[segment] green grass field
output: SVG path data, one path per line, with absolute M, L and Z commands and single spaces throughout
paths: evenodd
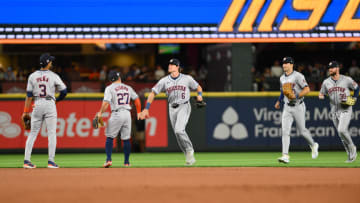
M 282 154 L 277 152 L 260 152 L 208 153 L 196 153 L 195 156 L 197 161 L 194 167 L 360 167 L 360 161 L 359 159 L 352 163 L 344 163 L 347 158 L 345 151 L 341 151 L 337 152 L 320 152 L 318 159 L 312 161 L 310 152 L 294 152 L 290 153 L 291 161 L 288 165 L 277 163 L 277 158 Z M 184 155 L 180 153 L 132 153 L 130 159 L 131 167 L 184 167 Z M 106 157 L 105 153 L 99 154 L 92 153 L 84 154 L 59 154 L 56 155 L 56 161 L 59 166 L 63 168 L 100 168 L 104 162 Z M 0 154 L 0 168 L 21 168 L 23 164 L 23 154 Z M 34 154 L 32 157 L 32 162 L 39 167 L 47 167 L 47 154 Z M 123 153 L 113 153 L 113 167 L 122 167 L 123 161 Z

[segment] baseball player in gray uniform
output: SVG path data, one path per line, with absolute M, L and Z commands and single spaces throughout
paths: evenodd
M 283 61 L 283 66 L 284 74 L 280 78 L 281 90 L 281 94 L 275 105 L 276 110 L 280 108 L 280 104 L 283 99 L 285 102 L 282 115 L 282 156 L 277 160 L 281 163 L 289 163 L 290 161 L 289 151 L 291 126 L 292 126 L 294 119 L 298 130 L 308 143 L 312 151 L 312 158 L 315 159 L 318 157 L 318 143 L 314 142 L 309 130 L 305 126 L 305 117 L 306 109 L 304 101 L 304 96 L 310 92 L 310 89 L 303 75 L 298 72 L 293 70 L 294 62 L 293 57 L 284 57 L 282 63 Z M 286 84 L 290 84 L 292 94 L 288 94 L 284 93 L 284 87 Z
M 103 100 L 102 105 L 98 113 L 97 112 L 97 117 L 101 118 L 103 113 L 104 113 L 110 104 L 111 110 L 111 116 L 108 121 L 106 128 L 105 134 L 107 138 L 106 139 L 105 149 L 107 157 L 106 161 L 103 166 L 106 168 L 112 167 L 112 158 L 111 158 L 113 146 L 113 139 L 120 133 L 123 141 L 124 155 L 124 166 L 126 167 L 130 166 L 129 158 L 131 150 L 130 138 L 131 134 L 131 116 L 130 112 L 131 108 L 130 99 L 133 100 L 137 110 L 138 120 L 141 109 L 141 103 L 139 98 L 135 91 L 129 86 L 121 82 L 120 73 L 116 72 L 110 72 L 109 78 L 112 84 L 106 87 Z
M 30 106 L 33 99 L 35 106 L 31 115 L 31 130 L 26 142 L 24 163 L 23 168 L 36 168 L 36 165 L 32 164 L 30 160 L 33 146 L 43 122 L 45 122 L 48 136 L 48 152 L 49 156 L 48 163 L 48 168 L 60 168 L 55 162 L 56 138 L 57 116 L 56 103 L 64 99 L 67 93 L 66 86 L 57 74 L 51 71 L 49 71 L 55 58 L 47 53 L 40 55 L 40 63 L 41 69 L 31 74 L 28 79 L 27 88 L 27 93 L 24 110 L 22 117 L 29 115 Z M 55 91 L 57 88 L 60 92 L 59 97 L 55 99 Z
M 146 106 L 142 113 L 140 117 L 142 119 L 149 118 L 149 111 L 150 105 L 154 99 L 155 95 L 161 92 L 165 91 L 168 97 L 169 109 L 169 115 L 172 127 L 175 133 L 176 138 L 179 146 L 182 151 L 185 155 L 186 161 L 186 165 L 193 165 L 196 161 L 194 155 L 194 151 L 192 143 L 188 135 L 185 130 L 191 111 L 191 106 L 189 101 L 190 97 L 190 91 L 195 90 L 198 92 L 197 101 L 202 101 L 202 89 L 200 85 L 189 75 L 184 74 L 180 73 L 180 61 L 177 59 L 171 59 L 169 62 L 168 71 L 170 74 L 166 76 L 159 80 L 157 84 L 152 88 L 152 91 L 149 95 L 147 101 Z
M 339 64 L 335 61 L 331 61 L 328 66 L 329 70 L 329 77 L 323 81 L 319 95 L 319 99 L 324 99 L 326 94 L 329 96 L 331 109 L 331 117 L 340 137 L 348 156 L 347 163 L 350 163 L 356 160 L 357 154 L 356 147 L 353 142 L 350 135 L 348 128 L 350 123 L 352 112 L 352 105 L 354 105 L 357 97 L 359 96 L 359 87 L 357 83 L 350 77 L 339 74 Z M 354 98 L 350 97 L 350 90 L 354 90 Z M 346 104 L 347 100 L 354 100 L 351 105 Z

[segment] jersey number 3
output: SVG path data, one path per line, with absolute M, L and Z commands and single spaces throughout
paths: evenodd
M 41 92 L 39 96 L 41 97 L 45 97 L 46 95 L 46 85 L 42 84 L 40 84 L 39 87 L 41 90 Z
M 118 100 L 118 105 L 122 105 L 130 103 L 129 102 L 129 93 L 119 93 L 117 94 Z

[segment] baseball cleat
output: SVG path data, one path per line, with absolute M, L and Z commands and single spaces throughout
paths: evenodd
M 112 166 L 112 161 L 106 161 L 103 166 L 105 168 L 110 168 L 108 167 Z
M 124 167 L 130 167 L 131 166 L 130 163 L 126 163 L 125 162 Z
M 191 151 L 186 152 L 186 161 L 185 165 L 189 166 L 195 164 L 196 161 L 194 156 L 194 152 L 193 150 Z
M 347 163 L 351 163 L 355 161 L 357 157 L 357 151 L 356 146 L 352 145 L 354 146 L 350 146 L 349 149 L 349 154 L 348 158 L 349 157 L 347 161 L 345 162 Z
M 30 161 L 24 160 L 24 163 L 23 168 L 30 169 L 36 168 L 36 165 L 32 164 Z
M 310 146 L 310 147 L 312 151 L 312 159 L 316 159 L 318 157 L 319 153 L 318 152 L 319 144 L 315 142 L 313 146 Z
M 286 164 L 290 162 L 290 156 L 289 155 L 283 154 L 281 158 L 280 156 L 278 159 L 279 163 L 285 163 Z
M 56 163 L 52 161 L 48 161 L 48 168 L 59 168 L 59 167 Z

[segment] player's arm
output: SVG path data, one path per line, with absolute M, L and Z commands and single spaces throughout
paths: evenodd
M 281 89 L 281 93 L 278 99 L 275 104 L 275 108 L 278 109 L 280 108 L 280 103 L 283 101 L 284 95 L 283 91 Z
M 137 112 L 137 118 L 139 121 L 141 114 L 141 103 L 139 98 L 137 98 L 134 100 L 134 104 Z
M 326 86 L 324 85 L 324 81 L 320 89 L 318 98 L 322 100 L 325 99 L 326 91 L 327 93 Z
M 198 84 L 197 91 L 198 95 L 197 96 L 197 101 L 203 101 L 202 93 L 203 93 L 202 87 L 199 85 Z
M 354 91 L 354 96 L 353 94 L 354 98 L 358 98 L 360 90 L 358 85 L 357 87 Z
M 310 90 L 309 86 L 305 86 L 302 90 L 297 96 L 296 94 L 296 98 L 300 98 L 305 96 L 306 95 L 310 92 Z
M 102 114 L 106 111 L 109 106 L 109 102 L 107 101 L 103 101 L 100 109 L 97 115 L 98 117 L 102 117 Z
M 147 99 L 146 104 L 144 109 L 140 114 L 139 116 L 141 120 L 145 120 L 143 119 L 149 118 L 149 110 L 150 106 L 153 101 L 155 97 L 156 96 L 154 91 L 152 91 L 149 95 Z
M 30 108 L 32 101 L 33 97 L 33 93 L 30 91 L 28 91 L 27 94 L 25 101 L 24 107 L 24 111 L 22 117 L 24 117 L 24 116 L 29 114 L 30 110 Z
M 56 98 L 56 102 L 59 102 L 65 98 L 67 94 L 67 90 L 65 87 L 65 89 L 60 91 L 60 95 Z

